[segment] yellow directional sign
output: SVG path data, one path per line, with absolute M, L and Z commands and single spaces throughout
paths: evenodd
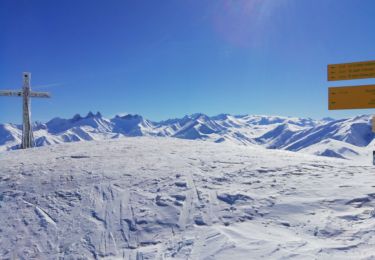
M 375 108 L 375 85 L 363 85 L 365 86 L 343 87 L 333 87 L 329 88 L 329 94 L 328 92 L 329 100 L 329 110 L 352 109 L 362 109 Z
M 368 61 L 364 62 L 356 62 L 352 63 L 336 64 L 328 65 L 328 81 L 350 80 L 357 79 L 375 78 L 375 61 Z

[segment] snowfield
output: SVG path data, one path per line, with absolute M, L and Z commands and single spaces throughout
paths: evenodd
M 375 168 L 371 166 L 358 162 L 262 148 L 258 146 L 243 146 L 234 144 L 184 140 L 172 138 L 136 137 L 112 140 L 72 143 L 0 153 L 0 259 L 254 259 L 278 259 L 283 258 L 306 259 L 375 259 Z

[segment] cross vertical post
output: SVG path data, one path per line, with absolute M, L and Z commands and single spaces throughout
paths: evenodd
M 30 99 L 30 94 L 31 90 L 30 87 L 31 73 L 25 72 L 23 74 L 23 124 L 22 145 L 22 149 L 30 148 L 34 146 L 34 141 L 31 123 Z

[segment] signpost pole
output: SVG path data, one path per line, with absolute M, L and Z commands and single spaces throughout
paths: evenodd
M 373 115 L 372 120 L 372 132 L 375 133 L 375 115 Z M 372 154 L 373 156 L 373 164 L 375 167 L 375 150 L 374 149 Z

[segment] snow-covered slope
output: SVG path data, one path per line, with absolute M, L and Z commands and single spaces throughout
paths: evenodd
M 298 132 L 293 139 L 283 145 L 289 150 L 297 151 L 308 146 L 329 138 L 362 147 L 366 146 L 372 141 L 375 136 L 371 129 L 371 117 L 367 115 L 352 118 L 333 121 L 327 122 L 329 123 L 319 125 L 315 127 Z
M 370 155 L 368 149 L 361 147 L 355 146 L 351 144 L 339 141 L 332 139 L 326 139 L 320 142 L 309 146 L 300 150 L 302 152 L 318 155 L 331 157 L 335 157 L 345 159 L 349 159 L 354 158 L 358 159 L 359 156 L 362 155 L 363 159 L 368 159 Z
M 6 152 L 0 155 L 0 259 L 7 259 L 284 259 L 288 258 L 305 259 L 373 259 L 375 255 L 375 220 L 374 167 L 361 165 L 348 161 L 254 147 L 155 137 L 137 137 L 112 140 L 75 143 Z
M 346 151 L 347 145 L 353 145 L 357 147 L 366 147 L 374 138 L 370 124 L 371 116 L 361 116 L 347 119 L 335 120 L 331 119 L 317 120 L 287 117 L 267 116 L 252 116 L 248 115 L 236 116 L 226 114 L 210 117 L 203 114 L 194 114 L 178 119 L 174 119 L 158 122 L 153 122 L 138 115 L 117 116 L 111 119 L 104 118 L 99 112 L 95 114 L 91 113 L 84 117 L 77 115 L 70 119 L 55 118 L 45 124 L 41 123 L 35 123 L 34 128 L 37 146 L 68 142 L 98 140 L 115 138 L 141 136 L 155 136 L 170 137 L 193 140 L 201 140 L 219 143 L 231 143 L 254 146 L 260 145 L 266 148 L 308 152 L 315 154 L 344 158 L 349 158 L 339 151 Z M 20 142 L 21 134 L 20 126 L 6 124 L 0 126 L 0 150 L 7 150 L 16 148 Z M 328 140 L 335 140 L 335 152 L 327 152 L 328 146 L 324 146 Z M 349 156 L 351 158 L 362 157 L 361 152 L 356 156 Z M 329 144 L 331 150 L 333 143 Z

